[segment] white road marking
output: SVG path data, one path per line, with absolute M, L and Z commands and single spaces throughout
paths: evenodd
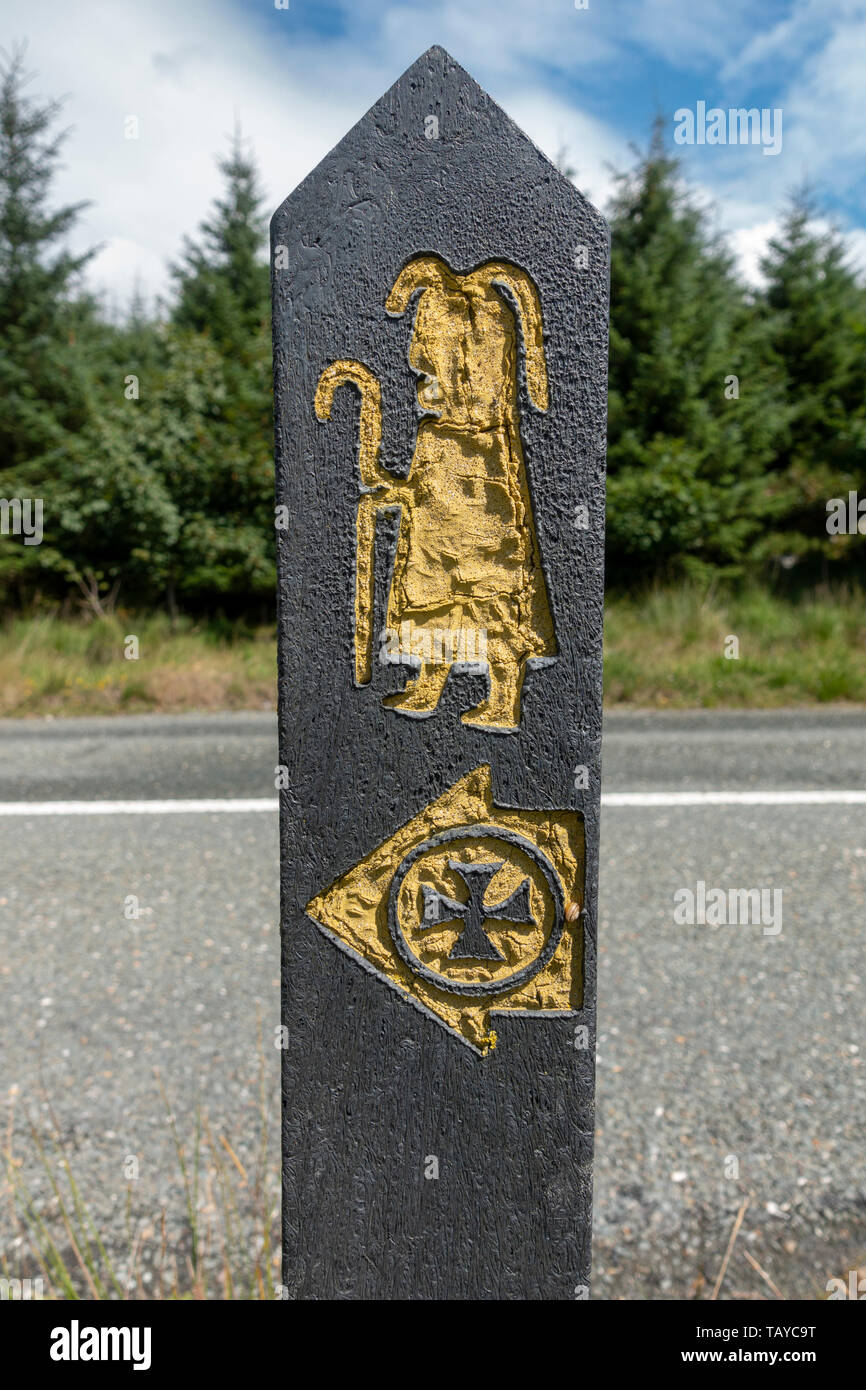
M 157 815 L 184 813 L 261 812 L 276 813 L 279 804 L 277 798 L 221 799 L 144 800 L 46 801 L 0 802 L 0 816 L 12 816 L 29 817 L 33 816 L 118 815 L 138 814 Z
M 279 804 L 277 798 L 213 798 L 205 799 L 57 801 L 32 801 L 0 802 L 0 816 L 24 817 L 94 815 L 149 815 L 277 812 Z M 611 792 L 602 794 L 602 805 L 607 808 L 656 808 L 688 806 L 742 805 L 746 806 L 827 805 L 851 805 L 866 804 L 866 790 L 773 790 L 686 792 Z
M 791 790 L 782 791 L 762 790 L 741 791 L 727 790 L 703 792 L 616 792 L 601 795 L 602 805 L 608 807 L 663 807 L 721 805 L 821 805 L 866 804 L 866 790 Z

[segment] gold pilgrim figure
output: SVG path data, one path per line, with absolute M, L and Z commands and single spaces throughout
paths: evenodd
M 355 646 L 357 683 L 366 684 L 371 677 L 374 582 L 373 563 L 376 513 L 385 508 L 400 508 L 401 516 L 387 607 L 388 659 L 412 663 L 417 669 L 402 692 L 385 697 L 384 705 L 416 718 L 433 715 L 453 666 L 475 669 L 485 660 L 490 679 L 487 698 L 461 717 L 466 725 L 505 731 L 520 727 L 522 685 L 528 661 L 539 665 L 556 657 L 554 629 L 533 517 L 519 427 L 518 400 L 518 340 L 513 303 L 521 320 L 528 393 L 538 411 L 549 408 L 540 298 L 528 273 L 506 262 L 488 262 L 467 275 L 456 275 L 440 257 L 425 255 L 413 259 L 400 273 L 385 303 L 389 315 L 403 315 L 416 292 L 420 293 L 408 363 L 418 376 L 419 421 L 411 466 L 405 481 L 380 466 L 381 390 L 375 376 L 361 363 L 338 360 L 323 371 L 314 400 L 319 419 L 329 420 L 335 389 L 353 383 L 361 394 L 359 465 L 363 493 L 358 505 Z

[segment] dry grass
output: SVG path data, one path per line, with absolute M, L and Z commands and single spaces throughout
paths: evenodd
M 76 621 L 60 621 L 43 617 L 13 620 L 0 628 L 0 717 L 132 713 L 159 711 L 267 709 L 275 708 L 276 658 L 274 628 L 252 629 L 224 624 L 197 625 L 182 619 L 174 627 L 161 615 L 149 618 L 128 616 Z M 138 659 L 128 659 L 124 654 L 129 635 L 138 638 Z
M 73 1170 L 60 1125 L 46 1097 L 39 1108 L 49 1116 L 38 1125 L 26 1113 L 24 1128 L 29 1161 L 43 1173 L 42 1192 L 32 1192 L 22 1176 L 24 1157 L 13 1139 L 15 1096 L 11 1096 L 2 1155 L 6 1184 L 0 1182 L 3 1209 L 0 1225 L 9 1231 L 0 1244 L 0 1277 L 28 1282 L 39 1298 L 68 1300 L 275 1299 L 279 1284 L 278 1158 L 269 1152 L 264 1060 L 262 1056 L 259 1081 L 259 1123 L 254 1170 L 248 1172 L 226 1135 L 214 1131 L 202 1110 L 192 1120 L 192 1136 L 182 1137 L 167 1094 L 157 1077 L 174 1143 L 185 1206 L 185 1219 L 177 1212 L 139 1210 L 133 1180 L 126 1184 L 123 1238 L 116 1229 L 100 1232 L 87 1197 Z
M 714 594 L 693 586 L 657 590 L 639 599 L 608 599 L 605 618 L 605 705 L 633 705 L 650 708 L 764 708 L 835 702 L 866 703 L 866 601 L 858 591 L 816 592 L 798 603 L 782 600 L 759 588 L 739 595 Z M 730 636 L 738 639 L 738 658 L 725 657 L 725 646 Z

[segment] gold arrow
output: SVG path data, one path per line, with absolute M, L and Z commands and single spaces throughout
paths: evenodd
M 583 937 L 579 911 L 584 895 L 585 850 L 582 817 L 574 811 L 529 811 L 494 806 L 490 766 L 483 765 L 468 774 L 308 904 L 306 911 L 324 933 L 403 996 L 483 1055 L 497 1044 L 490 1017 L 498 1012 L 569 1014 L 581 1006 Z

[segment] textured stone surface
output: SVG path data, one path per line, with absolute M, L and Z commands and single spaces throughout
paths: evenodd
M 279 531 L 280 756 L 290 785 L 281 795 L 283 1010 L 288 1036 L 283 1075 L 285 1281 L 292 1298 L 570 1298 L 589 1281 L 593 1114 L 600 723 L 608 235 L 602 218 L 446 53 L 435 47 L 419 59 L 280 208 L 273 220 L 277 502 L 288 508 L 289 527 Z M 371 685 L 355 685 L 354 633 L 358 402 L 353 390 L 338 392 L 327 425 L 313 411 L 317 382 L 329 364 L 347 359 L 365 364 L 382 386 L 381 465 L 404 478 L 415 447 L 418 379 L 408 363 L 413 313 L 389 318 L 384 303 L 402 267 L 423 253 L 439 257 L 461 276 L 488 261 L 511 262 L 531 275 L 541 300 L 550 402 L 546 412 L 532 408 L 521 351 L 519 373 L 520 430 L 538 542 L 553 617 L 558 659 L 526 675 L 519 731 L 505 734 L 464 725 L 459 717 L 485 697 L 481 675 L 452 674 L 433 718 L 408 718 L 381 704 L 403 682 L 395 670 L 374 663 Z M 305 905 L 467 773 L 489 764 L 496 804 L 530 810 L 580 811 L 585 819 L 584 1006 L 574 1017 L 498 1016 L 496 1049 L 482 1058 L 333 945 L 305 912 Z M 374 631 L 384 627 L 386 594 L 378 585 Z M 575 1048 L 575 1023 L 589 1027 L 589 1047 Z M 379 537 L 377 571 L 387 562 L 387 539 Z M 424 1178 L 432 1155 L 438 1159 L 439 1179 Z M 576 786 L 575 767 L 588 768 L 588 785 Z M 587 507 L 588 526 L 574 525 L 578 507 Z

